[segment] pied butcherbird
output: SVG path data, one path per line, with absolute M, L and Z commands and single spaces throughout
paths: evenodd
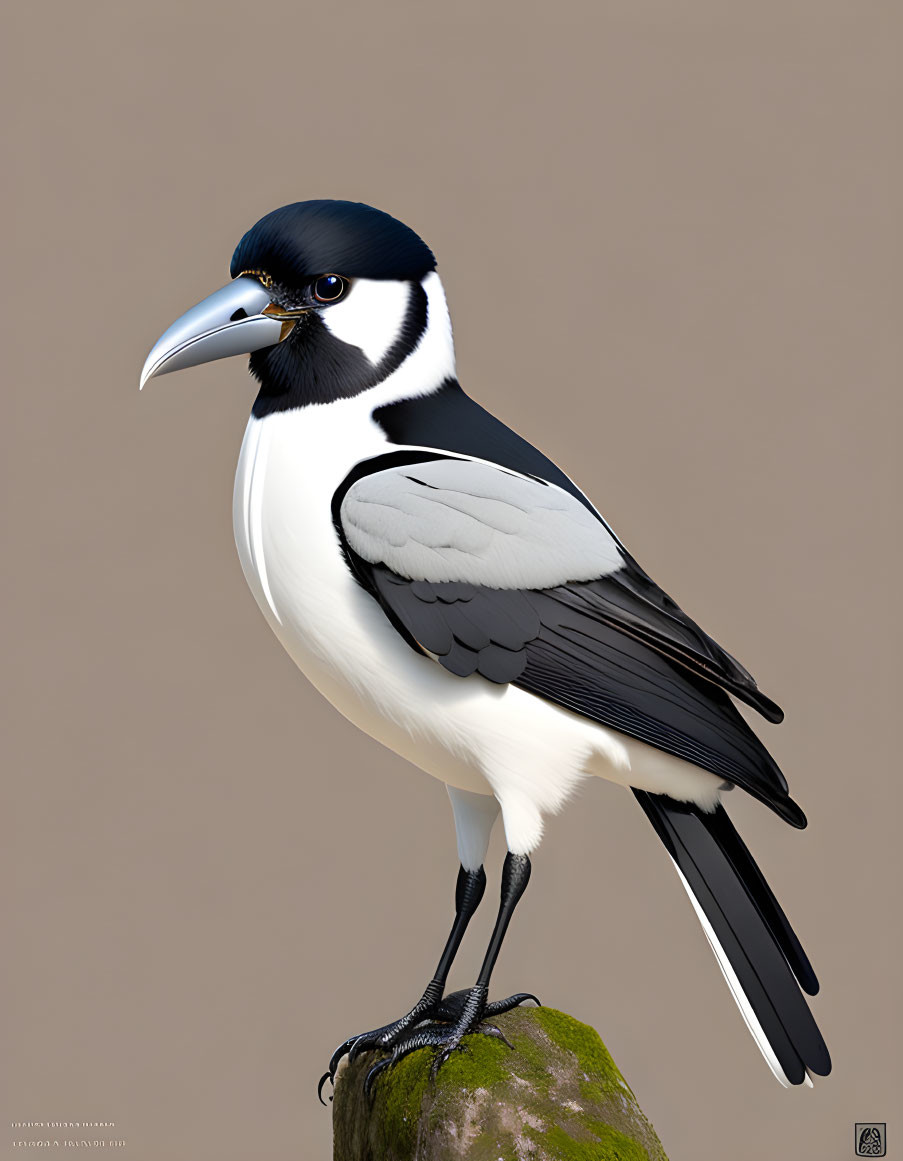
M 725 791 L 739 786 L 796 828 L 806 823 L 778 767 L 731 701 L 735 697 L 776 723 L 783 715 L 743 667 L 700 628 L 643 571 L 583 492 L 548 458 L 466 395 L 457 381 L 449 312 L 433 254 L 415 232 L 387 214 L 359 203 L 324 200 L 290 204 L 266 215 L 242 237 L 232 259 L 230 283 L 193 308 L 163 334 L 147 358 L 140 381 L 222 357 L 246 353 L 259 388 L 242 444 L 234 489 L 234 532 L 243 571 L 265 619 L 302 672 L 347 719 L 448 786 L 460 855 L 454 922 L 434 975 L 413 1009 L 388 1024 L 346 1039 L 335 1052 L 321 1087 L 346 1053 L 380 1050 L 366 1082 L 414 1049 L 431 1047 L 434 1071 L 474 1031 L 501 1037 L 492 1017 L 532 997 L 527 992 L 490 1002 L 490 977 L 513 911 L 527 884 L 545 816 L 559 811 L 585 777 L 600 776 L 631 789 L 674 863 L 746 1023 L 774 1074 L 785 1085 L 830 1072 L 829 1054 L 804 997 L 819 988 L 811 966 L 777 901 L 720 802 Z M 466 991 L 445 995 L 448 971 L 485 887 L 484 858 L 499 813 L 507 842 L 498 916 L 477 982 Z

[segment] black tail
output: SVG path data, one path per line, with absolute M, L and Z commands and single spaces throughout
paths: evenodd
M 675 863 L 747 1026 L 777 1078 L 784 1084 L 810 1083 L 808 1073 L 828 1075 L 831 1065 L 827 1048 L 800 989 L 814 995 L 819 986 L 811 966 L 793 930 L 755 862 L 721 805 L 712 814 L 664 796 L 633 790 L 636 797 Z

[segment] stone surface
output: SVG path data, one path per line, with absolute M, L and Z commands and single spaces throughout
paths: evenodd
M 333 1114 L 335 1161 L 632 1161 L 668 1161 L 660 1142 L 595 1030 L 552 1008 L 518 1008 L 493 1020 L 514 1047 L 483 1035 L 465 1038 L 466 1050 L 454 1054 L 430 1082 L 431 1050 L 412 1053 L 377 1079 L 370 1100 L 363 1095 L 363 1077 L 379 1056 L 369 1052 L 340 1070 L 336 1083 Z

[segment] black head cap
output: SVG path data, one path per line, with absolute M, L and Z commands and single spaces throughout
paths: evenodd
M 242 238 L 232 258 L 231 273 L 233 278 L 246 270 L 262 271 L 272 276 L 275 282 L 291 286 L 301 285 L 307 278 L 329 272 L 351 277 L 406 280 L 419 279 L 437 266 L 432 252 L 413 230 L 389 215 L 366 204 L 335 200 L 310 200 L 284 206 L 264 216 Z

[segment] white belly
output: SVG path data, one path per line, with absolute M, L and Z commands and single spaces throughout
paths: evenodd
M 381 429 L 362 412 L 359 399 L 251 418 L 242 445 L 235 485 L 233 517 L 236 542 L 245 576 L 270 626 L 303 673 L 338 710 L 361 729 L 429 773 L 460 789 L 495 794 L 501 804 L 510 849 L 525 853 L 540 841 L 543 814 L 557 811 L 584 775 L 597 773 L 614 781 L 709 804 L 717 794 L 718 779 L 702 770 L 589 721 L 512 686 L 495 686 L 477 675 L 461 680 L 407 646 L 375 601 L 355 580 L 342 556 L 331 513 L 331 496 L 356 462 L 390 450 Z

